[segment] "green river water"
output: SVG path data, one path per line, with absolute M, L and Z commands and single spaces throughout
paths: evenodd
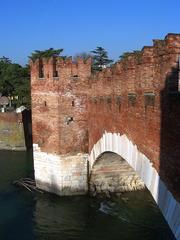
M 134 192 L 123 194 L 121 198 L 115 198 L 110 200 L 96 199 L 87 196 L 75 197 L 60 197 L 46 193 L 42 194 L 32 193 L 16 187 L 12 185 L 12 181 L 24 177 L 33 177 L 33 171 L 32 156 L 31 152 L 20 152 L 0 151 L 0 240 L 102 240 L 175 240 L 167 224 L 153 200 L 150 194 L 147 190 Z

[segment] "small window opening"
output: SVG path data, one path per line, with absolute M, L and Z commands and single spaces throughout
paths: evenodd
M 110 104 L 112 103 L 112 101 L 111 97 L 107 97 L 107 103 Z
M 155 94 L 152 92 L 148 92 L 144 93 L 145 107 L 150 106 L 154 106 L 155 102 Z
M 44 78 L 44 68 L 43 64 L 42 59 L 39 59 L 39 78 Z
M 53 60 L 53 77 L 58 77 L 57 64 L 57 58 L 54 57 Z
M 75 105 L 74 100 L 72 100 L 72 105 L 74 108 Z
M 121 106 L 121 100 L 122 102 L 121 96 L 117 96 L 116 99 L 116 104 L 118 107 L 119 112 L 120 112 Z
M 137 98 L 137 94 L 135 93 L 129 93 L 128 96 L 128 102 L 129 106 L 135 106 Z
M 117 105 L 121 105 L 121 96 L 117 96 L 116 99 L 116 103 Z
M 44 105 L 46 108 L 47 104 L 46 101 L 44 101 Z

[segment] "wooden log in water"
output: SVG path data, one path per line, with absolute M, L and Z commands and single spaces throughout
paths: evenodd
M 42 191 L 36 187 L 35 181 L 33 179 L 27 178 L 21 178 L 21 179 L 13 181 L 13 183 L 14 185 L 22 187 L 31 192 L 36 192 L 43 193 L 43 191 Z

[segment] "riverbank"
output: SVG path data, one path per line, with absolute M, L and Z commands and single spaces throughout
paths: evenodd
M 32 144 L 32 139 L 31 141 L 32 136 L 31 131 L 31 122 L 30 115 L 28 111 L 25 111 L 21 113 L 11 112 L 0 113 L 0 150 L 5 150 L 22 151 L 30 148 Z

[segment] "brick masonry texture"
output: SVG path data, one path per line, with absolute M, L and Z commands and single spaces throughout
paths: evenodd
M 89 151 L 93 146 L 101 137 L 105 131 L 113 133 L 125 134 L 133 143 L 137 145 L 139 150 L 149 158 L 163 180 L 171 191 L 180 199 L 180 193 L 179 189 L 180 183 L 180 127 L 179 123 L 180 115 L 180 96 L 178 90 L 179 68 L 180 42 L 180 35 L 168 34 L 164 40 L 154 40 L 154 45 L 151 47 L 144 47 L 139 55 L 133 54 L 125 59 L 118 62 L 113 66 L 104 70 L 91 78 L 91 90 L 89 95 L 88 108 L 88 117 Z
M 44 72 L 43 78 L 39 78 L 39 60 L 31 64 L 32 104 L 33 138 L 33 142 L 36 144 L 45 152 L 57 154 L 62 154 L 84 152 L 90 152 L 93 146 L 100 138 L 105 131 L 125 134 L 132 142 L 138 146 L 139 150 L 149 158 L 165 183 L 171 191 L 179 198 L 180 170 L 180 150 L 179 146 L 180 132 L 179 120 L 180 114 L 179 104 L 180 100 L 178 89 L 179 71 L 180 35 L 176 34 L 168 34 L 164 40 L 153 40 L 153 47 L 144 47 L 140 53 L 135 53 L 97 74 L 91 74 L 91 63 L 90 59 L 85 62 L 80 58 L 75 64 L 70 57 L 65 61 L 59 58 L 56 62 L 56 69 L 58 73 L 58 77 L 53 77 L 54 62 L 53 59 L 43 59 L 42 63 Z
M 56 63 L 56 67 L 58 71 L 58 77 L 53 77 L 54 59 L 43 59 L 44 76 L 39 79 L 40 61 L 31 64 L 32 119 L 34 151 L 34 156 L 35 176 L 38 187 L 48 191 L 63 195 L 86 194 L 88 186 L 87 181 L 87 156 L 88 150 L 87 97 L 87 93 L 89 90 L 89 84 L 88 80 L 91 74 L 91 62 L 90 58 L 86 63 L 79 58 L 77 63 L 73 63 L 71 58 L 65 61 L 58 59 Z
M 88 152 L 88 143 L 87 120 L 87 93 L 89 89 L 88 79 L 91 73 L 91 67 L 90 60 L 85 63 L 79 58 L 78 63 L 72 63 L 71 59 L 64 61 L 60 59 L 57 62 L 57 66 L 59 77 L 53 77 L 53 59 L 47 60 L 44 59 L 43 63 L 44 65 L 44 78 L 39 79 L 39 61 L 31 65 L 32 95 L 32 111 L 33 133 L 33 142 L 38 144 L 42 150 L 57 154 L 63 154 L 77 152 Z
M 43 162 L 49 169 L 42 157 L 44 153 L 59 158 L 66 155 L 74 157 L 79 153 L 83 154 L 90 153 L 90 171 L 103 148 L 105 152 L 118 148 L 115 152 L 122 156 L 141 176 L 152 194 L 170 225 L 177 239 L 180 240 L 180 230 L 176 212 L 180 211 L 179 201 L 180 197 L 180 127 L 179 123 L 180 115 L 179 71 L 180 39 L 180 34 L 168 34 L 164 40 L 154 40 L 152 47 L 145 47 L 139 52 L 134 53 L 100 72 L 95 74 L 91 74 L 91 59 L 85 62 L 80 58 L 75 64 L 70 57 L 65 60 L 59 59 L 43 59 L 41 63 L 37 61 L 31 64 L 33 143 L 38 145 L 38 150 L 34 149 L 35 173 L 36 179 L 42 176 L 38 174 L 38 170 L 43 169 L 43 165 L 37 165 Z M 52 161 L 56 170 L 54 157 L 49 157 L 48 162 Z M 38 75 L 43 66 L 44 76 Z M 53 170 L 57 179 L 58 171 Z M 72 168 L 66 167 L 70 173 Z M 83 180 L 80 175 L 78 181 Z M 35 154 L 40 151 L 39 157 Z M 72 181 L 67 185 L 71 187 Z M 57 180 L 57 185 L 62 183 Z
M 145 188 L 145 186 L 143 182 L 131 166 L 121 157 L 117 154 L 111 152 L 107 152 L 101 155 L 100 155 L 93 167 L 90 176 L 90 193 L 94 196 L 100 194 L 100 196 L 105 195 L 103 196 L 109 197 L 114 194 L 120 195 L 122 192 L 126 192 L 138 190 L 141 190 Z

